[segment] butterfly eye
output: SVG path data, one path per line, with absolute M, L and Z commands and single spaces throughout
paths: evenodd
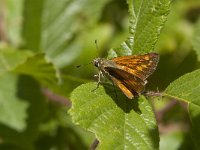
M 99 61 L 97 59 L 93 61 L 94 66 L 99 67 Z

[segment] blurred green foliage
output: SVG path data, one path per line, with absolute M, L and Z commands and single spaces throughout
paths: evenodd
M 0 95 L 0 149 L 31 150 L 36 149 L 40 150 L 49 149 L 88 149 L 92 144 L 95 138 L 94 134 L 88 132 L 72 123 L 71 118 L 68 113 L 70 106 L 69 96 L 75 87 L 93 80 L 93 75 L 97 72 L 91 64 L 84 67 L 76 68 L 77 65 L 90 63 L 95 57 L 107 57 L 112 51 L 114 47 L 120 47 L 119 45 L 129 37 L 129 19 L 128 6 L 126 1 L 116 0 L 103 0 L 99 1 L 89 0 L 61 0 L 57 1 L 49 0 L 0 0 Z M 199 68 L 200 35 L 199 31 L 200 5 L 200 0 L 174 0 L 171 5 L 168 17 L 157 43 L 150 37 L 142 37 L 143 42 L 150 41 L 151 45 L 144 45 L 140 43 L 134 47 L 138 52 L 133 53 L 140 53 L 138 48 L 142 46 L 144 52 L 155 51 L 160 54 L 160 61 L 157 70 L 150 78 L 146 90 L 149 91 L 164 91 L 169 84 L 186 73 L 194 71 Z M 161 119 L 158 119 L 158 125 L 160 132 L 160 149 L 168 149 L 170 144 L 170 149 L 195 149 L 195 143 L 197 150 L 199 141 L 199 130 L 197 130 L 199 121 L 199 107 L 190 102 L 189 109 L 189 115 L 185 108 L 185 104 L 176 103 L 167 109 L 166 108 L 171 102 L 173 98 L 164 98 L 160 101 L 152 97 L 152 102 L 157 116 L 161 115 Z M 196 85 L 195 87 L 191 85 L 191 89 L 196 87 L 197 89 L 200 82 L 193 74 L 182 78 L 186 80 L 190 86 L 190 79 L 195 79 Z M 178 94 L 175 88 L 174 93 L 169 90 L 165 92 L 172 96 L 179 95 L 182 89 L 185 94 L 185 90 L 180 88 Z M 144 28 L 138 23 L 138 33 L 134 33 L 136 38 L 140 32 Z M 192 102 L 199 96 L 198 91 L 194 90 Z M 182 83 L 178 80 L 174 82 L 175 87 Z M 98 49 L 93 41 L 98 40 Z M 155 33 L 153 29 L 149 36 Z M 151 20 L 156 16 L 152 15 Z M 151 49 L 155 45 L 155 49 Z

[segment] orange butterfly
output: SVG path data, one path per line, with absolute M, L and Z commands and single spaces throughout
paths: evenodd
M 123 56 L 114 58 L 110 60 L 109 60 L 102 58 L 97 58 L 93 60 L 93 64 L 100 70 L 99 73 L 98 78 L 99 76 L 98 84 L 98 86 L 100 82 L 100 78 L 102 74 L 112 81 L 113 83 L 117 85 L 122 92 L 130 99 L 134 98 L 134 96 L 139 94 L 143 92 L 147 81 L 146 79 L 154 72 L 157 66 L 159 59 L 159 55 L 156 53 L 149 53 L 147 54 L 141 55 Z

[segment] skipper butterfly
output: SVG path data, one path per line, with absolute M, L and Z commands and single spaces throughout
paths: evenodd
M 109 60 L 102 58 L 97 58 L 93 60 L 93 64 L 99 69 L 99 75 L 98 73 L 99 78 L 97 88 L 101 80 L 100 79 L 101 75 L 102 75 L 106 77 L 114 83 L 129 99 L 133 99 L 134 97 L 135 96 L 143 92 L 146 84 L 147 84 L 147 79 L 155 70 L 159 61 L 159 55 L 156 53 L 148 53 L 143 55 L 139 55 L 123 56 L 114 58 Z

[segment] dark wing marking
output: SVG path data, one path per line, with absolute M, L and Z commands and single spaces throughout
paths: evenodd
M 144 81 L 137 77 L 123 70 L 111 67 L 105 67 L 106 72 L 108 72 L 109 76 L 109 77 L 122 91 L 128 98 L 132 99 L 134 96 L 135 95 L 143 92 L 144 91 L 144 87 L 146 83 L 146 81 Z

